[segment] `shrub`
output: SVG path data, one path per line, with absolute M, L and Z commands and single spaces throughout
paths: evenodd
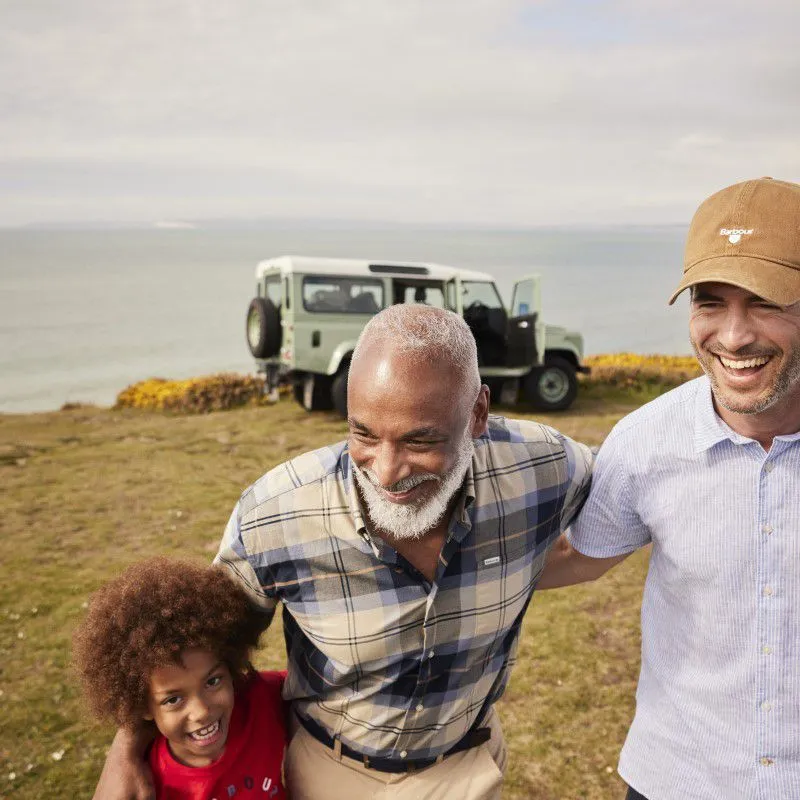
M 223 373 L 217 375 L 181 380 L 169 380 L 162 378 L 151 378 L 128 386 L 117 397 L 115 408 L 132 408 L 163 411 L 186 414 L 205 413 L 248 405 L 260 405 L 266 402 L 264 392 L 264 378 L 240 375 L 232 373 Z
M 701 375 L 702 370 L 694 356 L 642 355 L 630 353 L 592 355 L 584 359 L 584 363 L 591 368 L 591 374 L 582 378 L 587 385 L 601 385 L 636 391 L 668 390 Z

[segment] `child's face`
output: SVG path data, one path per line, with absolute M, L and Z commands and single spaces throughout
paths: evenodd
M 189 766 L 207 766 L 223 754 L 228 735 L 230 719 L 234 704 L 234 694 L 232 677 L 228 668 L 217 656 L 207 651 L 195 649 L 182 653 L 182 665 L 173 664 L 157 668 L 150 676 L 149 687 L 148 719 L 152 719 L 160 731 L 168 740 L 171 752 L 177 760 Z

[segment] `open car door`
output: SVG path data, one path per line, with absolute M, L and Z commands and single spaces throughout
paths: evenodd
M 529 275 L 514 284 L 507 328 L 507 366 L 512 367 L 541 364 L 544 360 L 545 333 L 541 315 L 540 275 Z

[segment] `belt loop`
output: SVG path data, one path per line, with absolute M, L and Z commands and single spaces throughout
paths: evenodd
M 334 756 L 338 761 L 342 761 L 342 749 L 341 740 L 339 736 L 335 736 L 333 742 L 333 752 Z

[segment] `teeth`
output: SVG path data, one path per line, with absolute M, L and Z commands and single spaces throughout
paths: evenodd
M 769 361 L 769 357 L 762 357 L 743 360 L 732 360 L 719 356 L 720 360 L 726 367 L 737 370 L 761 366 L 765 364 Z
M 218 721 L 209 726 L 189 734 L 192 738 L 201 740 L 208 738 L 217 732 L 220 724 L 218 719 Z

